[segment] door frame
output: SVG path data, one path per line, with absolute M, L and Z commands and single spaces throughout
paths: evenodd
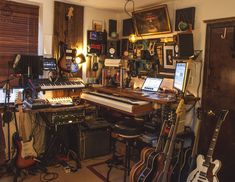
M 205 101 L 207 96 L 206 93 L 208 80 L 210 75 L 210 52 L 209 54 L 211 38 L 210 35 L 212 28 L 220 28 L 228 26 L 229 27 L 234 26 L 235 28 L 235 17 L 230 17 L 232 18 L 226 18 L 210 20 L 206 20 L 203 22 L 207 24 L 206 31 L 206 38 L 205 51 L 204 68 L 203 80 L 202 91 L 202 110 L 206 112 L 207 110 Z M 204 115 L 203 117 L 203 121 L 205 119 Z

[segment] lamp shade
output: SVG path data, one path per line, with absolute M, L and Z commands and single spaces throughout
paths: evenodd
M 85 58 L 84 54 L 80 53 L 82 54 L 78 54 L 76 57 L 76 62 L 77 64 L 81 64 L 85 62 L 86 62 L 86 58 Z

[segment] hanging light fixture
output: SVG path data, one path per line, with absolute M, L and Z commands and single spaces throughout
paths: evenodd
M 132 18 L 133 25 L 134 31 L 134 33 L 129 35 L 129 38 L 128 38 L 131 43 L 135 43 L 136 42 L 138 38 L 138 34 L 135 32 L 137 32 L 136 29 L 136 22 L 133 15 L 127 11 L 127 5 L 131 3 L 132 3 L 132 12 L 136 11 L 135 10 L 135 5 L 134 0 L 126 0 L 126 2 L 124 6 L 124 10 L 126 14 Z

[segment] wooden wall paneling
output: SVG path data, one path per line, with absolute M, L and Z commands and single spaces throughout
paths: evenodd
M 83 46 L 83 24 L 84 8 L 85 7 L 76 5 L 59 2 L 55 2 L 54 19 L 54 26 L 53 47 L 53 53 L 54 57 L 58 60 L 60 56 L 59 53 L 59 42 L 61 41 L 68 44 L 72 48 L 82 48 Z M 73 7 L 73 15 L 69 20 L 67 16 L 70 7 Z M 76 76 L 81 76 L 83 71 L 79 71 L 78 75 Z
M 2 1 L 0 4 L 0 25 L 1 23 L 0 30 L 0 81 L 6 79 L 8 72 L 8 68 L 11 64 L 8 66 L 8 62 L 12 62 L 15 55 L 19 53 L 22 54 L 38 54 L 38 25 L 39 7 L 37 6 L 24 4 L 8 1 Z M 14 85 L 18 83 L 15 81 Z

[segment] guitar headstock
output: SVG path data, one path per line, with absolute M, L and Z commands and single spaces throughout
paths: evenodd
M 185 104 L 184 103 L 184 99 L 181 99 L 177 107 L 176 112 L 177 115 L 182 113 L 184 109 Z
M 222 122 L 225 120 L 229 112 L 229 110 L 221 110 L 219 113 L 218 120 Z

